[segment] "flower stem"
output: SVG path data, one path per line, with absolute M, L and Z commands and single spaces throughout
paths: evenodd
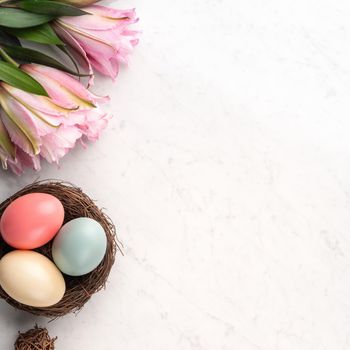
M 0 47 L 0 56 L 7 62 L 13 65 L 18 68 L 19 66 L 19 64 L 6 53 L 4 49 Z

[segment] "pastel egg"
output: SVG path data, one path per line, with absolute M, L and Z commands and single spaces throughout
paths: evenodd
M 3 289 L 10 297 L 23 304 L 35 307 L 46 307 L 51 306 L 59 302 L 65 294 L 65 281 L 62 274 L 53 263 L 53 262 L 44 256 L 34 251 L 22 250 L 15 250 L 3 256 L 0 262 L 0 284 Z
M 53 241 L 52 252 L 53 259 L 58 268 L 65 274 L 73 276 L 78 276 L 86 274 L 90 272 L 96 268 L 102 260 L 106 252 L 107 244 L 106 234 L 102 226 L 96 221 L 90 218 L 81 217 L 72 220 L 65 224 L 60 230 Z
M 35 249 L 49 242 L 55 235 L 63 224 L 64 216 L 64 209 L 62 204 L 57 198 L 52 195 L 44 193 L 32 193 L 20 197 L 13 201 L 5 210 L 0 220 L 0 231 L 2 236 L 6 243 L 15 248 L 20 249 Z

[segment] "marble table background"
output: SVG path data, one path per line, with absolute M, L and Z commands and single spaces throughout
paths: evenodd
M 63 161 L 60 169 L 45 165 L 39 178 L 59 178 L 77 183 L 104 207 L 117 224 L 119 237 L 124 244 L 124 257 L 119 256 L 106 290 L 96 295 L 80 313 L 51 322 L 15 311 L 4 302 L 0 303 L 0 349 L 11 349 L 18 329 L 25 331 L 36 322 L 49 328 L 51 333 L 58 336 L 57 349 L 111 350 L 344 350 L 350 348 L 350 3 L 345 0 L 237 0 L 151 0 L 122 0 L 114 5 L 122 8 L 137 7 L 143 32 L 141 42 L 131 60 L 130 69 L 122 69 L 116 84 L 98 77 L 95 91 L 113 97 L 108 109 L 115 116 L 100 141 L 85 150 L 78 148 Z M 3 199 L 38 177 L 34 172 L 18 178 L 1 172 L 0 194 Z

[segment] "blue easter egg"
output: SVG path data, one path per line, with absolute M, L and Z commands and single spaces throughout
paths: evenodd
M 66 223 L 60 230 L 53 241 L 52 250 L 53 259 L 58 268 L 64 273 L 71 276 L 78 276 L 86 274 L 90 272 L 96 268 L 102 260 L 106 252 L 107 244 L 106 234 L 102 226 L 96 221 L 92 219 L 83 217 L 72 220 Z

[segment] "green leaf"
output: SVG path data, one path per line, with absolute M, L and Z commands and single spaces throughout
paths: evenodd
M 15 46 L 7 45 L 3 45 L 2 48 L 7 54 L 13 58 L 27 62 L 37 63 L 55 68 L 77 76 L 88 76 L 86 75 L 80 74 L 69 68 L 55 59 L 45 54 L 38 51 L 32 49 Z
M 38 14 L 51 15 L 56 17 L 61 16 L 78 16 L 88 14 L 88 13 L 78 8 L 71 5 L 49 0 L 23 0 L 19 2 L 19 7 L 24 10 Z
M 11 33 L 6 33 L 6 32 L 0 29 L 0 44 L 13 45 L 21 46 L 20 42 L 17 37 L 10 34 Z
M 37 81 L 27 74 L 19 69 L 10 64 L 6 62 L 0 61 L 0 80 L 5 82 L 12 86 L 28 92 L 40 95 L 48 96 L 44 88 Z
M 54 18 L 55 16 L 32 13 L 25 11 L 21 9 L 11 8 L 0 7 L 0 26 L 12 28 L 26 28 L 36 26 L 48 22 Z
M 22 39 L 39 43 L 43 44 L 56 45 L 60 45 L 64 44 L 57 35 L 48 23 L 46 23 L 39 26 L 24 29 L 16 28 L 6 29 L 6 31 L 13 35 Z

